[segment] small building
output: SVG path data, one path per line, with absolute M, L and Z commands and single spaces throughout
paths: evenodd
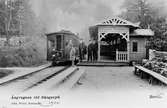
M 141 29 L 139 26 L 139 24 L 135 24 L 126 20 L 116 17 L 117 18 L 112 18 L 104 21 L 101 23 L 97 24 L 94 26 L 89 27 L 90 38 L 97 41 L 98 43 L 98 61 L 103 61 L 107 62 L 107 61 L 121 62 L 140 61 L 146 58 L 146 43 L 149 38 L 153 36 L 154 36 L 154 32 L 150 29 Z

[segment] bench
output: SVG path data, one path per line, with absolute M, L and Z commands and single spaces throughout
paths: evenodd
M 149 84 L 154 84 L 152 83 L 156 82 L 160 84 L 164 84 L 167 85 L 167 78 L 163 76 L 162 75 L 157 73 L 142 66 L 135 65 L 134 68 L 135 68 L 134 73 L 136 75 L 140 76 L 142 79 L 147 78 L 149 82 Z

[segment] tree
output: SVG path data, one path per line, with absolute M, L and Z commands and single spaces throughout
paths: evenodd
M 140 22 L 140 27 L 144 29 L 150 28 L 151 29 L 155 32 L 155 36 L 151 39 L 150 40 L 149 45 L 148 47 L 157 49 L 158 50 L 162 50 L 167 49 L 167 48 L 164 48 L 164 44 L 167 40 L 167 28 L 166 15 L 160 11 L 164 10 L 164 8 L 163 4 L 158 4 L 154 5 L 149 2 L 147 1 L 149 0 L 126 0 L 123 5 L 122 8 L 123 6 L 126 10 L 127 11 L 123 12 L 121 16 L 128 20 L 132 21 L 133 22 Z M 165 39 L 165 42 L 164 41 Z
M 9 45 L 9 41 L 11 37 L 11 35 L 14 30 L 14 18 L 13 16 L 17 13 L 13 13 L 15 10 L 14 6 L 13 8 L 14 0 L 1 0 L 0 3 L 0 19 L 1 27 L 0 25 L 1 30 L 1 34 L 7 35 L 6 36 L 7 45 Z
M 31 8 L 30 1 L 28 0 L 0 0 L 0 29 L 1 33 L 0 34 L 5 36 L 6 38 L 7 45 L 9 46 L 10 42 L 10 38 L 14 36 L 34 36 L 41 35 L 43 28 L 43 26 L 38 19 L 34 13 Z
M 91 39 L 96 40 L 98 39 L 98 27 L 96 26 L 92 26 L 90 27 L 89 28 L 89 34 L 91 38 Z
M 38 35 L 40 31 L 41 32 L 42 30 L 40 29 L 43 29 L 43 25 L 41 25 L 40 21 L 38 19 L 33 11 L 32 12 L 31 6 L 29 2 L 29 0 L 17 0 L 18 3 L 16 4 L 19 4 L 19 8 L 17 14 L 18 18 L 17 16 L 19 23 L 19 28 L 20 34 L 24 35 L 25 36 L 31 36 Z
M 140 22 L 140 26 L 143 28 L 148 28 L 149 22 L 150 24 L 151 17 L 150 12 L 150 8 L 148 2 L 145 0 L 126 0 L 123 5 L 122 7 L 126 9 L 126 11 L 121 14 L 122 17 L 130 21 L 135 22 Z

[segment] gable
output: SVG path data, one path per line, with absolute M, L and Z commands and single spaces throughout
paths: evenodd
M 96 25 L 100 25 L 102 26 L 109 25 L 113 25 L 116 26 L 114 25 L 125 26 L 130 26 L 139 28 L 139 25 L 137 24 L 135 24 L 129 21 L 122 19 L 118 17 L 113 17 L 115 18 L 112 18 L 102 21 L 103 22 Z

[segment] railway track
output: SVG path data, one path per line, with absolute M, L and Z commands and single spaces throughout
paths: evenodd
M 20 76 L 14 77 L 10 79 L 7 79 L 7 80 L 0 83 L 0 87 L 11 83 L 18 80 L 23 79 L 26 77 L 33 75 L 42 71 L 50 67 L 51 67 L 50 63 L 49 65 L 45 67 L 38 70 L 34 71 L 31 72 Z
M 40 80 L 34 84 L 24 90 L 25 91 L 26 91 L 34 87 L 39 85 L 40 84 L 41 84 L 47 81 L 55 76 L 69 68 L 68 66 L 66 67 L 65 67 L 57 71 L 52 74 L 51 74 L 48 76 Z
M 30 73 L 10 80 L 2 83 L 0 85 L 0 90 L 8 91 L 12 93 L 17 93 L 31 91 L 35 90 L 48 89 L 53 87 L 68 79 L 70 77 L 75 75 L 78 71 L 79 73 L 79 68 L 75 67 L 68 67 L 70 66 L 62 67 L 64 66 L 56 67 L 50 67 L 50 66 L 43 69 L 36 71 Z M 72 82 L 74 83 L 74 81 L 78 81 L 76 79 Z M 78 76 L 77 78 L 79 78 Z M 73 85 L 72 83 L 71 85 Z M 81 74 L 80 75 L 81 77 Z
M 54 74 L 55 76 L 57 72 L 57 74 L 62 71 L 64 70 L 62 69 L 68 68 L 63 66 L 61 67 L 50 67 L 49 65 L 49 67 L 42 69 L 38 71 L 35 71 L 25 75 L 21 76 L 18 77 L 11 80 L 7 81 L 0 85 L 0 91 L 4 91 L 2 92 L 7 93 L 5 92 L 10 93 L 12 94 L 24 92 L 27 88 L 29 88 L 33 85 L 37 85 L 37 82 L 38 84 L 40 80 L 41 83 L 44 83 L 44 81 L 48 80 L 50 76 Z
M 28 91 L 28 93 L 33 93 L 31 92 L 39 93 L 39 91 L 40 89 L 40 92 L 45 93 L 47 93 L 49 91 L 51 93 L 56 92 L 56 93 L 62 90 L 63 89 L 59 89 L 62 88 L 66 89 L 62 91 L 69 90 L 74 86 L 72 85 L 75 85 L 82 75 L 83 75 L 84 71 L 82 71 L 77 67 L 70 67 L 66 69 L 55 76 L 54 76 L 51 78 L 47 79 L 44 83 L 40 84 L 36 84 L 39 86 L 34 85 L 36 86 L 32 86 L 34 87 L 25 91 Z

